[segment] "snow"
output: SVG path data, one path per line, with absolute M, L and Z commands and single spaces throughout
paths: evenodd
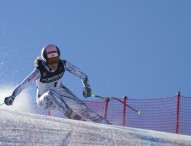
M 0 105 L 0 146 L 53 146 L 191 146 L 191 136 L 168 133 L 141 129 L 128 127 L 124 127 L 113 125 L 108 125 L 89 122 L 72 120 L 68 119 L 50 116 L 44 115 L 39 114 L 41 109 L 37 108 L 38 112 L 30 108 L 35 99 L 32 100 L 30 92 L 26 90 L 19 95 L 12 106 Z M 15 87 L 9 86 L 10 87 L 0 88 L 0 97 L 5 97 L 9 95 Z M 0 98 L 0 104 L 3 103 L 4 98 Z
M 73 120 L 36 114 L 27 112 L 23 112 L 15 110 L 4 108 L 5 105 L 0 107 L 0 146 L 9 146 L 13 145 L 24 146 L 83 146 L 191 146 L 191 136 L 175 134 L 134 128 L 117 126 L 113 125 L 108 125 L 89 122 Z

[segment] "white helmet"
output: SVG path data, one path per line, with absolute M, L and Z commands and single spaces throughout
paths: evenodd
M 50 44 L 48 45 L 47 45 L 42 49 L 41 54 L 42 59 L 46 62 L 48 58 L 59 57 L 60 56 L 60 52 L 59 48 L 55 45 L 54 44 Z

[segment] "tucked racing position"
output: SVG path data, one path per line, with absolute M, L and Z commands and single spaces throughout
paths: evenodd
M 11 96 L 5 97 L 4 102 L 7 106 L 12 105 L 17 96 L 26 88 L 34 82 L 36 81 L 37 90 L 36 101 L 40 108 L 48 110 L 52 110 L 56 109 L 62 113 L 68 118 L 73 119 L 90 121 L 94 122 L 99 123 L 109 124 L 109 121 L 98 114 L 85 105 L 85 103 L 72 93 L 67 87 L 62 84 L 62 77 L 64 76 L 64 72 L 67 71 L 80 78 L 82 82 L 84 87 L 83 94 L 84 97 L 88 97 L 91 96 L 91 90 L 88 78 L 86 74 L 76 67 L 67 61 L 60 58 L 60 51 L 57 46 L 53 44 L 49 44 L 44 47 L 41 52 L 41 57 L 38 57 L 35 61 L 35 68 L 14 90 Z

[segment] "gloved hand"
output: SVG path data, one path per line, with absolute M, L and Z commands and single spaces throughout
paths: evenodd
M 90 97 L 92 93 L 90 92 L 92 91 L 91 88 L 87 87 L 84 87 L 83 94 L 83 95 L 85 98 Z
M 8 97 L 7 96 L 4 100 L 4 103 L 9 106 L 10 105 L 12 105 L 14 101 L 14 97 L 12 95 Z

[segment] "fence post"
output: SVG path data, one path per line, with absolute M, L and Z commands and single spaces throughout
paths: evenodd
M 110 100 L 108 97 L 105 101 L 106 101 L 105 113 L 104 117 L 107 118 L 108 109 L 108 105 Z
M 180 90 L 177 94 L 177 107 L 176 120 L 176 134 L 180 133 L 179 132 L 179 119 L 180 105 L 180 94 L 181 96 Z
M 52 111 L 48 110 L 48 116 L 51 116 L 51 112 Z
M 124 96 L 124 102 L 123 115 L 123 126 L 126 126 L 126 106 L 127 102 L 126 104 L 127 100 L 127 98 L 128 97 Z

